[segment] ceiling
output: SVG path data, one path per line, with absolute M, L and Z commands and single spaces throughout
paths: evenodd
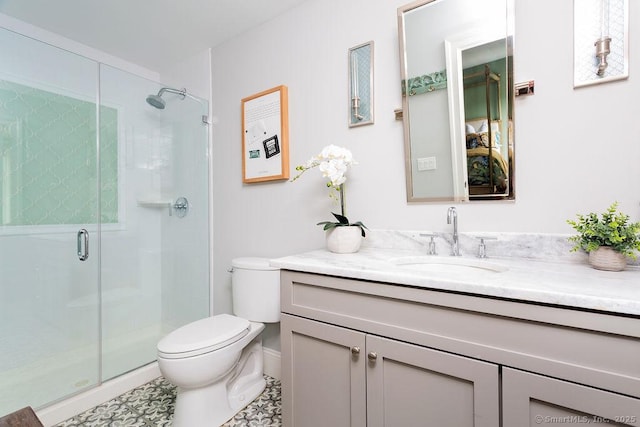
M 268 21 L 306 0 L 6 0 L 0 0 L 0 12 L 52 32 L 155 71 L 176 63 Z

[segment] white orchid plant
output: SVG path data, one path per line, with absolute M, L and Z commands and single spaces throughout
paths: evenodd
M 351 151 L 345 148 L 332 145 L 328 145 L 317 155 L 312 157 L 303 165 L 296 166 L 296 171 L 300 172 L 290 181 L 295 181 L 303 175 L 307 170 L 317 167 L 321 172 L 323 177 L 328 179 L 326 185 L 330 190 L 329 196 L 335 200 L 340 202 L 341 210 L 341 214 L 332 213 L 338 222 L 324 221 L 316 225 L 323 225 L 323 230 L 328 230 L 342 226 L 356 226 L 360 227 L 362 236 L 364 237 L 366 227 L 360 220 L 351 224 L 345 215 L 344 190 L 344 184 L 346 181 L 346 172 L 350 166 L 357 163 L 353 158 Z

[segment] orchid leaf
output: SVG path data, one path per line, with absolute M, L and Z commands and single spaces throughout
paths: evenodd
M 318 225 L 322 225 L 324 231 L 329 230 L 337 227 L 350 226 L 356 226 L 360 228 L 362 237 L 366 237 L 365 229 L 369 229 L 360 221 L 354 222 L 355 223 L 350 223 L 347 217 L 343 215 L 335 214 L 337 213 L 331 213 L 339 222 L 323 221 L 316 224 Z
M 349 225 L 349 221 L 346 216 L 344 216 L 339 214 L 333 213 L 331 214 L 337 219 L 340 224 Z

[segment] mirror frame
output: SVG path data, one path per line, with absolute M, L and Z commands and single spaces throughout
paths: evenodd
M 455 69 L 456 73 L 447 72 L 447 93 L 453 177 L 453 197 L 416 197 L 413 193 L 413 160 L 411 156 L 411 147 L 409 109 L 409 96 L 402 94 L 402 113 L 405 160 L 406 193 L 408 203 L 467 202 L 515 202 L 515 129 L 510 135 L 511 154 L 508 163 L 509 178 L 508 183 L 508 196 L 501 195 L 471 198 L 469 194 L 465 146 L 465 128 L 464 95 L 461 89 L 463 80 L 462 51 L 505 38 L 505 46 L 507 73 L 507 100 L 510 105 L 511 116 L 506 119 L 514 120 L 514 88 L 513 76 L 514 28 L 514 0 L 505 0 L 505 10 L 506 32 L 495 31 L 478 36 L 478 31 L 468 30 L 459 34 L 453 38 L 443 40 L 445 47 L 445 61 L 447 70 Z M 398 31 L 399 37 L 401 82 L 406 82 L 411 76 L 407 75 L 407 66 L 404 15 L 405 13 L 432 3 L 445 0 L 418 0 L 397 8 Z

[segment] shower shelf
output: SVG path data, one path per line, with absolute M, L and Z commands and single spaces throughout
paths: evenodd
M 137 204 L 139 207 L 152 208 L 164 208 L 171 207 L 173 203 L 171 200 L 137 200 Z
M 161 209 L 168 208 L 169 212 L 169 216 L 172 216 L 174 209 L 178 218 L 184 218 L 187 214 L 189 210 L 189 203 L 187 199 L 183 197 L 179 197 L 175 202 L 170 200 L 137 200 L 137 205 L 140 207 L 156 209 Z
M 140 207 L 154 209 L 168 209 L 169 216 L 172 216 L 172 208 L 173 202 L 169 200 L 137 200 L 137 206 Z

